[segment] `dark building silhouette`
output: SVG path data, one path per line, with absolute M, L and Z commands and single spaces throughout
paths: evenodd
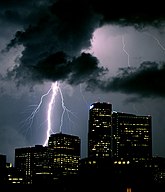
M 112 128 L 112 105 L 108 103 L 103 103 L 97 102 L 99 103 L 94 103 L 90 106 L 89 115 L 89 127 L 88 134 L 88 157 L 105 158 L 110 158 L 111 156 L 112 134 L 111 136 Z
M 8 170 L 0 173 L 1 181 L 5 183 L 6 181 L 6 173 L 8 174 L 8 184 L 37 184 L 38 189 L 42 189 L 42 186 L 46 184 L 54 184 L 57 191 L 73 192 L 77 190 L 77 186 L 81 186 L 82 191 L 87 189 L 92 191 L 99 190 L 104 191 L 109 190 L 115 192 L 126 192 L 153 191 L 151 190 L 161 191 L 164 189 L 165 181 L 165 158 L 156 157 L 152 157 L 152 120 L 151 116 L 143 116 L 112 111 L 112 104 L 103 102 L 92 103 L 89 110 L 88 131 L 88 155 L 86 158 L 80 159 L 80 139 L 78 136 L 60 133 L 50 135 L 48 142 L 48 146 L 36 145 L 32 147 L 19 148 L 15 149 L 15 167 L 8 167 Z M 6 156 L 0 154 L 0 170 L 3 171 L 6 163 Z M 33 189 L 31 186 L 29 190 Z
M 6 166 L 6 155 L 2 154 L 0 154 L 0 184 L 5 183 L 7 178 L 6 169 L 5 170 Z
M 113 140 L 112 144 L 113 158 L 116 164 L 117 163 L 126 163 L 124 164 L 131 163 L 137 163 L 146 161 L 151 159 L 152 157 L 152 135 L 151 116 L 139 116 L 131 114 L 115 112 L 113 112 L 112 117 L 112 130 Z
M 51 164 L 50 157 L 50 149 L 47 147 L 46 146 L 44 147 L 41 145 L 35 145 L 34 149 L 33 147 L 32 150 L 32 156 L 31 163 L 33 164 L 32 167 L 32 183 L 35 184 L 41 184 L 39 183 L 43 182 L 47 184 L 51 184 L 52 183 L 53 175 Z
M 42 182 L 45 184 L 53 184 L 57 181 L 56 180 L 61 178 L 62 177 L 70 175 L 74 175 L 78 174 L 79 169 L 80 151 L 80 137 L 59 133 L 55 134 L 52 134 L 49 138 L 48 142 L 48 146 L 36 145 L 33 147 L 19 148 L 15 149 L 15 167 L 17 171 L 17 172 L 22 173 L 21 174 L 24 179 L 24 184 L 37 184 Z
M 151 159 L 152 155 L 152 121 L 151 116 L 139 116 L 132 114 L 117 112 L 112 111 L 112 104 L 107 103 L 103 102 L 103 103 L 98 102 L 91 105 L 89 111 L 89 115 L 88 146 L 88 158 L 94 157 L 101 158 L 112 158 L 114 162 L 118 161 L 118 163 L 129 164 L 130 162 L 134 162 L 145 161 Z
M 165 158 L 156 156 L 153 156 L 151 161 L 150 162 L 149 167 L 151 167 L 153 171 L 152 172 L 153 182 L 157 184 L 160 184 L 165 186 Z
M 82 175 L 90 175 L 90 178 L 95 178 L 93 182 L 105 181 L 107 177 L 111 178 L 111 184 L 114 188 L 131 186 L 133 185 L 137 187 L 147 186 L 148 183 L 146 177 L 150 183 L 151 181 L 151 175 L 152 169 L 148 165 L 152 157 L 152 135 L 151 116 L 139 116 L 132 114 L 116 112 L 112 111 L 112 105 L 108 103 L 103 102 L 103 103 L 98 102 L 91 105 L 89 111 L 89 119 L 88 142 L 88 157 L 82 160 L 81 161 L 81 170 Z
M 0 154 L 0 168 L 4 168 L 6 165 L 6 155 L 2 154 Z
M 50 158 L 51 164 L 54 174 L 55 177 L 58 178 L 67 175 L 75 175 L 77 174 L 79 170 L 80 150 L 80 138 L 77 136 L 60 133 L 55 133 L 57 134 L 52 134 L 49 138 L 48 142 L 48 146 L 50 149 Z
M 15 149 L 15 167 L 17 170 L 17 171 L 21 173 L 24 179 L 24 183 L 27 184 L 32 184 L 34 179 L 35 181 L 39 178 L 42 180 L 45 176 L 45 174 L 47 179 L 48 177 L 48 176 L 53 174 L 51 168 L 49 161 L 49 151 L 48 147 L 44 147 L 41 145 L 35 145 L 35 147 L 33 147 L 19 148 Z
M 21 172 L 14 167 L 11 163 L 6 163 L 7 178 L 6 184 L 24 184 L 25 180 L 24 182 L 24 178 Z

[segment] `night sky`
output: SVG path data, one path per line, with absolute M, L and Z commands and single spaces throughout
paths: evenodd
M 42 98 L 42 95 L 46 94 L 51 87 L 52 83 L 57 82 L 60 88 L 56 96 L 52 112 L 52 133 L 59 132 L 62 126 L 62 132 L 79 136 L 81 139 L 81 157 L 87 157 L 87 144 L 88 118 L 89 106 L 94 102 L 111 102 L 114 110 L 119 112 L 132 113 L 138 115 L 152 115 L 152 125 L 153 155 L 165 157 L 165 68 L 165 18 L 164 5 L 158 2 L 150 5 L 145 5 L 141 2 L 128 4 L 116 2 L 88 0 L 0 0 L 0 7 L 0 106 L 0 153 L 7 155 L 7 162 L 14 162 L 14 148 L 33 146 L 37 144 L 43 144 L 46 138 L 47 124 L 47 110 L 52 92 Z M 35 110 L 42 99 L 42 103 L 39 110 Z M 63 122 L 61 125 L 61 117 L 63 117 Z

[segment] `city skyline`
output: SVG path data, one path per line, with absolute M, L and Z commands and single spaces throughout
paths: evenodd
M 72 179 L 76 179 L 80 182 L 85 179 L 85 183 L 89 182 L 89 186 L 93 186 L 92 182 L 97 181 L 94 186 L 102 187 L 107 185 L 110 188 L 121 189 L 126 187 L 137 188 L 143 188 L 151 186 L 152 181 L 152 186 L 164 183 L 164 162 L 165 158 L 155 157 L 152 156 L 152 133 L 151 116 L 140 116 L 112 111 L 112 104 L 103 102 L 96 102 L 91 105 L 89 111 L 89 119 L 88 123 L 89 127 L 88 136 L 88 154 L 86 158 L 80 158 L 81 149 L 80 148 L 81 142 L 78 136 L 61 133 L 51 134 L 48 139 L 48 146 L 36 145 L 32 147 L 16 148 L 15 151 L 15 166 L 7 169 L 8 175 L 7 179 L 5 175 L 1 174 L 4 182 L 12 184 L 41 184 L 45 185 L 50 184 L 59 184 L 61 189 L 65 188 Z M 1 170 L 4 166 L 4 156 L 1 156 Z M 60 182 L 64 182 L 64 185 L 60 185 Z M 109 182 L 105 182 L 108 178 Z
M 164 69 L 165 63 L 165 17 L 162 3 L 149 7 L 139 4 L 129 9 L 124 2 L 123 11 L 113 11 L 118 9 L 118 5 L 113 2 L 110 7 L 107 1 L 92 1 L 60 0 L 20 1 L 16 0 L 8 2 L 2 0 L 0 3 L 0 21 L 1 25 L 0 36 L 0 78 L 1 84 L 0 89 L 1 93 L 0 100 L 0 153 L 6 154 L 9 162 L 13 161 L 14 149 L 18 147 L 33 146 L 36 144 L 44 144 L 48 127 L 47 116 L 47 110 L 51 97 L 52 91 L 43 98 L 40 110 L 36 109 L 40 103 L 42 96 L 48 93 L 53 83 L 58 82 L 61 92 L 59 90 L 56 96 L 52 111 L 52 132 L 56 133 L 61 129 L 63 133 L 74 134 L 79 136 L 82 141 L 82 157 L 86 157 L 87 153 L 88 111 L 91 104 L 97 101 L 112 103 L 113 110 L 138 115 L 152 115 L 152 125 L 153 155 L 165 157 L 165 121 L 164 117 L 165 113 L 164 107 L 165 103 Z M 61 123 L 61 117 L 63 117 L 63 123 Z M 159 10 L 158 14 L 154 13 Z
M 98 152 L 98 156 L 100 152 L 101 152 L 101 157 L 107 156 L 107 158 L 114 157 L 116 156 L 116 152 L 111 149 L 116 146 L 115 142 L 119 143 L 124 146 L 123 144 L 121 143 L 127 143 L 127 147 L 122 149 L 121 150 L 123 152 L 131 149 L 129 156 L 133 155 L 135 148 L 130 146 L 135 144 L 142 147 L 140 151 L 138 151 L 137 156 L 144 154 L 149 157 L 154 156 L 152 150 L 152 118 L 150 115 L 146 116 L 137 115 L 128 113 L 117 112 L 112 110 L 112 104 L 108 102 L 96 102 L 91 104 L 88 113 L 89 118 L 87 123 L 88 125 L 87 142 L 86 140 L 87 150 L 87 155 L 84 157 L 81 155 L 83 149 L 80 147 L 80 159 L 82 159 L 86 157 L 92 157 L 96 153 L 95 149 L 93 152 L 93 147 L 99 147 L 101 141 L 103 145 L 106 145 L 105 151 L 105 155 L 103 151 L 102 151 Z M 52 138 L 56 135 L 57 139 L 60 135 L 75 137 L 80 139 L 80 146 L 83 147 L 81 138 L 77 135 L 71 134 L 73 133 L 67 134 L 61 131 L 59 132 L 53 133 L 48 136 L 48 141 L 47 145 L 35 144 L 32 146 L 26 146 L 13 149 L 16 153 L 17 150 L 34 148 L 38 146 L 46 147 L 54 145 Z M 125 129 L 129 130 L 128 133 L 133 131 L 135 133 L 131 137 L 132 133 L 126 135 L 128 136 L 126 137 L 118 136 L 123 133 L 127 130 Z M 144 144 L 149 147 L 143 149 L 142 144 Z M 15 165 L 15 158 L 16 154 L 14 152 L 14 156 L 13 161 Z M 115 147 L 120 154 L 120 146 L 118 149 Z M 138 135 L 139 139 L 135 139 L 136 135 Z M 119 161 L 123 157 L 119 155 Z M 128 137 L 130 141 L 126 142 L 127 137 Z M 104 138 L 103 134 L 106 134 L 106 137 Z M 7 158 L 6 154 L 4 154 L 6 157 Z

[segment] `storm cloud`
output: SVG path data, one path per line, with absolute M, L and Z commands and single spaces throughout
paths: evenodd
M 147 61 L 141 64 L 139 68 L 133 68 L 129 67 L 120 69 L 119 72 L 118 76 L 112 78 L 107 81 L 104 82 L 104 83 L 100 81 L 97 86 L 105 91 L 109 91 L 120 92 L 130 94 L 136 94 L 140 96 L 141 97 L 152 97 L 150 98 L 157 97 L 165 97 L 165 63 L 159 63 Z
M 164 11 L 159 4 L 159 14 L 153 14 L 154 10 L 158 9 L 157 5 L 147 7 L 140 3 L 136 5 L 128 6 L 124 2 L 119 5 L 123 8 L 119 11 L 119 7 L 118 3 L 112 2 L 110 3 L 104 0 L 100 1 L 88 0 L 79 1 L 75 0 L 54 0 L 47 1 L 43 0 L 35 2 L 36 1 L 21 1 L 21 3 L 15 0 L 7 7 L 6 1 L 1 1 L 1 15 L 5 18 L 6 22 L 18 22 L 22 25 L 23 29 L 16 32 L 14 37 L 7 45 L 5 50 L 8 51 L 12 48 L 20 45 L 24 47 L 21 57 L 15 66 L 9 70 L 6 78 L 11 79 L 16 81 L 17 85 L 32 83 L 40 83 L 46 81 L 65 81 L 73 86 L 83 82 L 87 83 L 88 88 L 97 85 L 103 90 L 119 91 L 129 93 L 138 93 L 146 96 L 153 95 L 157 95 L 164 96 L 161 90 L 161 85 L 157 85 L 155 80 L 149 77 L 156 74 L 159 78 L 163 78 L 158 73 L 164 74 L 164 65 L 159 69 L 157 64 L 154 68 L 153 64 L 146 68 L 142 64 L 139 69 L 130 72 L 126 69 L 121 69 L 122 72 L 119 77 L 114 77 L 109 83 L 109 79 L 105 82 L 100 79 L 108 71 L 99 62 L 95 57 L 88 53 L 82 53 L 82 50 L 90 48 L 91 44 L 91 40 L 94 32 L 97 28 L 106 24 L 125 26 L 132 26 L 140 30 L 147 26 L 161 27 L 164 26 L 165 18 Z M 150 83 L 156 88 L 152 88 L 149 82 L 147 84 L 144 76 L 154 82 Z
M 83 53 L 78 57 L 74 57 L 69 59 L 67 55 L 63 52 L 57 52 L 55 53 L 50 55 L 46 58 L 42 60 L 39 61 L 37 65 L 31 65 L 23 66 L 22 64 L 20 65 L 15 66 L 15 68 L 9 72 L 6 78 L 8 79 L 12 79 L 16 81 L 18 87 L 22 84 L 23 84 L 27 83 L 31 81 L 40 83 L 44 81 L 49 81 L 53 82 L 58 81 L 65 81 L 70 84 L 75 85 L 85 82 L 87 82 L 93 79 L 99 80 L 101 77 L 103 75 L 109 70 L 103 67 L 99 67 L 99 62 L 97 58 L 88 53 Z

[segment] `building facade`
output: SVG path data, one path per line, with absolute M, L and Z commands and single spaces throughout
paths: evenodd
M 152 131 L 151 120 L 151 116 L 139 116 L 131 114 L 117 112 L 113 112 L 112 117 L 112 131 L 113 143 L 112 148 L 113 154 L 113 158 L 115 162 L 122 163 L 136 162 L 145 161 L 151 159 L 152 155 Z
M 48 142 L 48 146 L 50 149 L 50 160 L 51 162 L 54 175 L 55 178 L 64 177 L 62 176 L 71 175 L 75 175 L 77 174 L 79 170 L 80 152 L 80 138 L 77 136 L 70 135 L 61 133 L 55 133 L 57 134 L 52 134 L 49 138 Z
M 98 102 L 94 103 L 90 106 L 89 114 L 88 147 L 88 158 L 94 157 L 99 158 L 111 158 L 114 162 L 121 163 L 126 163 L 143 161 L 148 160 L 152 157 L 152 120 L 151 116 L 139 116 L 132 114 L 117 112 L 112 111 L 112 104 L 107 103 L 103 102 L 103 103 Z
M 0 184 L 1 184 L 5 182 L 7 178 L 6 169 L 5 170 L 6 166 L 6 155 L 0 154 Z
M 44 180 L 45 183 L 46 181 L 46 179 L 50 177 L 53 174 L 51 169 L 51 165 L 49 159 L 49 149 L 48 147 L 44 147 L 41 145 L 35 145 L 35 147 L 33 147 L 19 148 L 15 149 L 15 167 L 17 171 L 18 172 L 23 176 L 25 185 L 26 184 L 31 184 Z
M 19 148 L 15 149 L 15 167 L 18 172 L 23 176 L 25 185 L 26 184 L 35 184 L 43 182 L 46 184 L 53 184 L 54 182 L 55 181 L 61 177 L 68 175 L 75 175 L 77 174 L 79 170 L 80 150 L 80 138 L 76 136 L 59 133 L 55 134 L 52 134 L 49 138 L 48 142 L 48 146 L 43 147 L 42 145 L 35 145 L 35 147 L 33 147 Z
M 111 135 L 112 129 L 112 105 L 108 103 L 104 103 L 96 102 L 98 103 L 94 103 L 90 106 L 89 115 L 89 127 L 88 134 L 88 157 L 105 158 L 103 159 L 112 157 L 111 156 L 111 145 L 112 139 Z

